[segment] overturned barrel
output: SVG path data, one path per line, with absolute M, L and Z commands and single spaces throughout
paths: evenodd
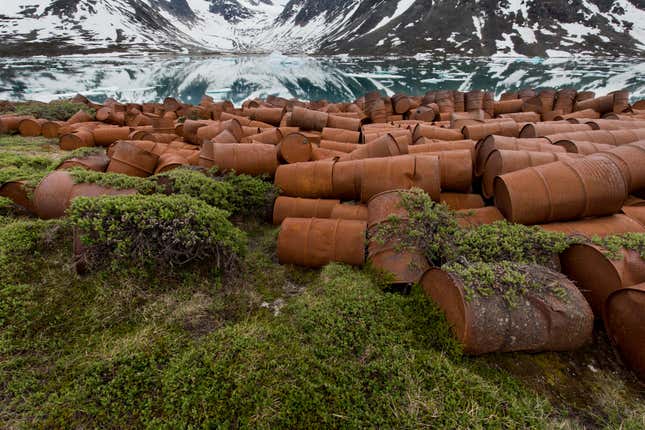
M 217 167 L 219 171 L 234 171 L 237 173 L 258 176 L 266 174 L 271 176 L 275 174 L 278 166 L 277 150 L 276 146 L 268 144 L 238 144 L 234 143 L 230 144 L 207 142 L 202 146 L 199 157 L 199 165 L 208 168 Z
M 365 263 L 365 255 L 366 223 L 362 221 L 337 219 L 297 218 L 286 218 L 283 222 L 279 233 L 277 250 L 279 262 L 283 264 L 291 264 L 315 268 L 324 266 L 329 263 L 336 262 L 359 266 Z
M 331 218 L 331 214 L 334 208 L 341 203 L 339 200 L 327 199 L 310 199 L 281 196 L 276 199 L 274 204 L 273 217 L 273 221 L 274 225 L 280 225 L 285 218 Z
M 559 295 L 547 290 L 537 293 L 531 288 L 526 289 L 526 295 L 521 297 L 512 305 L 495 289 L 489 296 L 469 294 L 464 281 L 454 274 L 438 269 L 430 269 L 423 277 L 421 283 L 425 292 L 445 313 L 453 332 L 463 346 L 465 353 L 475 355 L 497 352 L 528 351 L 560 351 L 573 350 L 582 346 L 590 340 L 593 327 L 593 315 L 587 303 L 573 283 L 554 272 L 548 274 L 549 281 L 558 284 Z

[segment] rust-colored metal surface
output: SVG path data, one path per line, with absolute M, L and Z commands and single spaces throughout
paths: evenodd
M 99 127 L 101 128 L 96 128 L 92 131 L 94 140 L 96 146 L 104 146 L 106 147 L 119 140 L 128 140 L 130 134 L 132 129 L 129 127 Z
M 463 228 L 472 228 L 483 225 L 492 224 L 505 219 L 502 213 L 495 207 L 491 206 L 487 207 L 461 210 L 456 211 L 458 216 L 457 223 Z
M 187 158 L 183 155 L 177 151 L 169 150 L 160 155 L 155 171 L 155 174 L 166 172 L 179 167 L 190 164 Z
M 451 141 L 454 140 L 464 140 L 464 137 L 461 131 L 433 126 L 431 125 L 419 124 L 414 128 L 413 135 L 413 142 L 422 137 L 425 137 L 430 139 L 445 140 Z
M 536 152 L 567 152 L 564 148 L 551 144 L 546 138 L 528 139 L 519 139 L 511 137 L 499 136 L 492 135 L 484 139 L 477 144 L 476 149 L 475 173 L 478 177 L 482 175 L 486 161 L 491 152 L 497 149 L 502 150 L 524 150 Z
M 460 192 L 467 193 L 471 191 L 473 178 L 473 174 L 472 153 L 467 150 L 456 150 L 452 151 L 443 151 L 426 153 L 430 155 L 439 157 L 441 173 L 441 189 L 447 191 Z
M 601 119 L 594 119 L 592 120 L 587 120 L 585 123 L 592 127 L 593 130 L 601 130 L 599 129 L 608 130 L 636 129 L 645 129 L 645 120 L 635 120 L 627 121 L 623 120 Z
M 59 132 L 65 123 L 61 121 L 48 121 L 43 123 L 41 129 L 41 133 L 43 137 L 50 139 L 59 138 Z
M 0 185 L 0 196 L 8 198 L 12 200 L 14 204 L 21 207 L 29 212 L 34 213 L 36 212 L 35 206 L 27 186 L 27 181 L 9 181 L 11 182 L 6 182 Z
M 518 113 L 522 112 L 522 108 L 524 103 L 524 101 L 520 99 L 516 99 L 514 100 L 507 100 L 499 101 L 494 103 L 494 114 L 497 115 L 503 114 Z
M 238 138 L 234 135 L 232 131 L 227 129 L 222 129 L 216 136 L 211 139 L 212 142 L 217 143 L 237 143 L 239 142 Z M 206 129 L 205 127 L 204 130 Z
M 59 165 L 55 170 L 63 170 L 72 168 L 76 167 L 80 167 L 84 169 L 96 171 L 101 172 L 105 172 L 109 163 L 110 159 L 105 153 L 102 153 L 80 158 L 76 157 L 66 160 Z
M 601 114 L 611 112 L 613 111 L 614 101 L 614 95 L 606 95 L 608 96 L 599 97 L 577 102 L 574 109 L 577 111 L 587 109 L 591 109 Z
M 281 141 L 284 136 L 281 130 L 277 128 L 268 129 L 258 133 L 250 135 L 246 137 L 242 138 L 241 143 L 260 143 L 277 145 Z
M 564 133 L 560 133 L 549 135 L 544 138 L 548 139 L 552 143 L 563 140 L 578 140 L 613 145 L 620 145 L 634 142 L 645 139 L 645 130 L 641 129 L 634 129 L 632 130 L 599 130 L 583 131 Z
M 352 131 L 356 131 L 360 130 L 361 124 L 362 122 L 360 118 L 346 117 L 330 114 L 327 120 L 326 126 L 331 128 L 344 129 Z M 322 122 L 322 117 L 320 119 Z
M 610 215 L 619 211 L 627 197 L 627 187 L 621 171 L 614 163 L 605 159 L 592 159 L 584 158 L 560 161 L 536 167 L 531 167 L 496 177 L 494 182 L 495 204 L 509 221 L 529 225 L 579 219 L 586 217 Z
M 520 170 L 529 167 L 533 167 L 572 158 L 581 157 L 579 154 L 542 152 L 506 150 L 493 150 L 486 161 L 482 177 L 482 193 L 484 197 L 489 198 L 494 197 L 494 179 L 500 175 Z
M 333 175 L 332 179 L 333 191 L 333 196 L 334 196 L 343 200 L 356 200 L 360 199 L 361 182 L 364 163 L 365 160 L 354 160 L 356 161 L 336 162 L 333 166 Z
M 589 158 L 594 159 L 607 159 L 614 163 L 621 171 L 625 180 L 628 185 L 628 191 L 631 193 L 645 188 L 645 141 L 641 141 L 623 145 L 614 148 L 610 150 L 590 155 Z
M 645 201 L 637 202 L 632 201 L 630 205 L 625 205 L 621 210 L 623 214 L 643 226 L 645 226 Z
M 340 205 L 340 200 L 328 199 L 311 199 L 280 196 L 275 201 L 273 213 L 273 221 L 274 225 L 280 225 L 285 218 L 331 218 L 331 214 L 335 206 Z
M 610 294 L 622 288 L 645 282 L 645 262 L 638 252 L 624 249 L 619 252 L 617 260 L 612 259 L 603 248 L 593 245 L 573 245 L 560 255 L 560 260 L 563 273 L 576 284 L 589 302 L 596 316 L 601 317 L 605 303 Z
M 32 117 L 28 116 L 24 116 L 8 115 L 0 117 L 0 134 L 8 134 L 17 132 L 21 121 Z
M 27 118 L 20 121 L 18 128 L 20 135 L 24 137 L 34 137 L 42 135 L 42 125 L 48 121 L 44 119 Z
M 35 189 L 33 200 L 37 215 L 43 219 L 52 219 L 62 217 L 66 211 L 74 183 L 73 179 L 69 173 L 65 171 L 55 171 L 46 176 Z
M 268 144 L 236 144 L 238 143 L 226 144 L 208 142 L 203 145 L 200 152 L 199 159 L 200 166 L 208 168 L 217 166 L 219 171 L 234 171 L 238 173 L 251 175 L 255 176 L 265 174 L 272 176 L 276 173 L 278 166 L 277 150 L 276 146 Z
M 295 105 L 292 111 L 289 125 L 299 127 L 304 130 L 309 130 L 322 131 L 327 125 L 329 114 L 304 108 Z
M 564 351 L 577 349 L 590 341 L 593 328 L 593 316 L 590 308 L 576 287 L 566 279 L 562 279 L 559 286 L 565 293 L 564 299 L 549 293 L 536 294 L 529 288 L 525 297 L 521 297 L 515 306 L 509 305 L 501 294 L 492 294 L 486 297 L 478 296 L 468 301 L 462 281 L 448 273 L 438 269 L 430 269 L 423 277 L 421 283 L 425 293 L 443 310 L 454 334 L 463 346 L 465 353 L 475 355 L 498 352 L 526 351 L 530 352 L 549 351 Z
M 281 161 L 288 164 L 302 162 L 306 162 L 312 160 L 312 152 L 313 148 L 311 143 L 303 133 L 292 133 L 284 137 L 277 146 L 278 150 L 278 155 Z
M 357 160 L 371 158 L 379 158 L 408 154 L 408 145 L 403 141 L 398 141 L 394 135 L 388 133 L 382 136 L 377 139 L 360 146 L 350 153 L 344 155 L 339 158 L 339 161 L 344 161 Z
M 519 130 L 518 123 L 513 120 L 506 120 L 508 121 L 488 122 L 479 124 L 467 125 L 463 127 L 462 132 L 465 138 L 477 141 L 482 139 L 490 135 L 496 135 L 514 137 L 519 137 Z
M 311 156 L 312 161 L 316 161 L 333 159 L 337 159 L 344 155 L 344 152 L 336 151 L 328 149 L 321 148 L 315 145 L 312 149 L 312 158 Z
M 419 138 L 413 145 L 408 147 L 408 152 L 411 154 L 415 154 L 433 152 L 450 151 L 467 150 L 471 152 L 471 156 L 473 163 L 475 162 L 476 150 L 475 151 L 476 142 L 472 140 L 449 141 L 435 140 L 424 138 Z
M 72 150 L 77 149 L 83 147 L 90 147 L 95 146 L 94 137 L 92 131 L 82 129 L 72 133 L 64 134 L 60 137 L 59 144 L 60 148 L 64 150 Z
M 159 160 L 159 156 L 151 152 L 145 150 L 131 143 L 124 141 L 120 141 L 114 144 L 112 156 L 106 171 L 113 173 L 123 173 L 131 176 L 146 177 L 153 174 Z
M 283 221 L 278 238 L 277 253 L 280 264 L 291 264 L 314 268 L 321 267 L 332 262 L 337 262 L 359 266 L 365 263 L 366 222 L 361 221 L 336 219 L 296 218 L 288 218 Z
M 485 205 L 481 195 L 477 194 L 460 193 L 442 192 L 440 195 L 440 202 L 445 204 L 449 207 L 454 210 L 474 209 L 483 208 Z
M 368 202 L 368 234 L 369 238 L 368 255 L 370 261 L 374 267 L 394 275 L 392 282 L 396 284 L 409 284 L 418 282 L 423 274 L 430 267 L 428 261 L 420 250 L 416 249 L 399 250 L 399 242 L 395 237 L 381 244 L 376 238 L 379 226 L 391 222 L 390 217 L 395 216 L 404 223 L 409 217 L 409 212 L 401 205 L 402 195 L 402 190 L 393 190 L 374 195 Z
M 298 163 L 286 165 L 282 165 L 277 168 L 275 176 L 275 185 L 280 189 L 283 194 L 287 196 L 309 198 L 338 198 L 333 191 L 332 173 L 334 169 L 335 161 L 331 160 L 323 160 L 312 162 Z
M 641 283 L 614 292 L 607 299 L 604 310 L 604 316 L 605 326 L 609 337 L 620 353 L 626 365 L 634 371 L 641 381 L 645 381 L 645 326 L 644 322 L 645 308 L 645 284 Z
M 275 126 L 279 126 L 285 111 L 284 112 L 284 108 L 276 108 L 261 107 L 249 109 L 249 118 L 255 121 L 259 121 Z
M 67 123 L 69 124 L 73 124 L 87 122 L 93 121 L 93 118 L 86 112 L 82 110 L 79 110 L 78 112 L 68 119 Z M 99 117 L 96 119 L 100 121 Z
M 360 147 L 361 145 L 357 143 L 345 142 L 326 140 L 321 140 L 320 144 L 320 148 L 330 150 L 336 151 L 344 153 L 349 153 Z
M 358 203 L 345 203 L 341 204 L 338 204 L 333 208 L 329 218 L 336 219 L 358 220 L 367 222 L 368 218 L 368 210 L 367 205 Z
M 525 125 L 522 129 L 519 136 L 522 138 L 537 138 L 560 133 L 566 133 L 591 130 L 591 126 L 584 124 L 572 124 L 566 121 L 552 121 L 548 122 L 543 122 Z
M 642 224 L 625 215 L 618 214 L 603 217 L 589 218 L 573 221 L 544 224 L 540 225 L 544 230 L 583 235 L 589 237 L 597 236 L 604 237 L 610 235 L 615 235 L 629 233 L 645 233 L 645 229 Z
M 434 201 L 439 201 L 441 188 L 441 169 L 438 157 L 426 155 L 405 155 L 394 157 L 364 159 L 361 176 L 361 201 L 366 202 L 375 195 L 381 192 L 400 189 L 420 188 L 427 192 Z
M 571 153 L 575 153 L 584 155 L 588 155 L 599 152 L 614 149 L 613 145 L 604 144 L 585 141 L 560 140 L 553 143 L 560 146 L 565 148 L 567 152 Z
M 360 141 L 360 132 L 356 131 L 326 127 L 322 130 L 322 134 L 321 136 L 322 140 L 338 142 L 344 142 L 358 144 Z

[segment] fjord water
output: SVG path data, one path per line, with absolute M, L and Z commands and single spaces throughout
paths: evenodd
M 171 96 L 188 103 L 198 103 L 203 94 L 207 94 L 217 100 L 228 99 L 239 105 L 245 99 L 270 95 L 307 100 L 326 99 L 333 102 L 350 101 L 370 90 L 381 90 L 387 94 L 397 93 L 422 94 L 429 90 L 450 89 L 465 91 L 473 89 L 487 89 L 499 95 L 504 91 L 521 88 L 574 88 L 578 90 L 592 90 L 600 94 L 624 88 L 631 91 L 633 99 L 645 98 L 645 59 L 549 58 L 399 58 L 301 57 L 273 54 L 261 56 L 227 56 L 205 57 L 175 56 L 96 56 L 0 58 L 0 99 L 48 101 L 81 93 L 100 103 L 109 96 L 124 102 L 153 102 Z

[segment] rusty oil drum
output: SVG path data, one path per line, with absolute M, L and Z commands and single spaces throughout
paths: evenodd
M 358 266 L 365 263 L 365 253 L 366 223 L 362 221 L 337 219 L 297 218 L 286 218 L 282 223 L 278 239 L 277 251 L 279 262 L 283 264 L 290 264 L 314 268 L 322 267 L 332 262 L 338 262 Z
M 577 349 L 590 341 L 593 328 L 593 315 L 587 303 L 573 283 L 563 278 L 559 282 L 561 289 L 566 292 L 566 298 L 562 299 L 553 294 L 546 293 L 540 294 L 532 293 L 531 288 L 525 297 L 520 298 L 515 306 L 510 306 L 502 295 L 495 294 L 485 297 L 479 296 L 469 300 L 462 281 L 450 273 L 437 269 L 431 269 L 422 277 L 421 284 L 424 291 L 445 313 L 453 332 L 462 345 L 465 353 L 475 355 L 498 352 L 527 351 L 531 352 L 548 351 L 565 351 Z

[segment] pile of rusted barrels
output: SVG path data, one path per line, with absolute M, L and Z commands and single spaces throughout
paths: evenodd
M 281 263 L 318 268 L 333 261 L 362 266 L 368 259 L 375 266 L 391 273 L 393 284 L 418 283 L 431 269 L 435 275 L 424 277 L 424 282 L 447 285 L 445 277 L 432 268 L 420 252 L 398 252 L 396 243 L 381 244 L 371 239 L 375 228 L 397 214 L 402 216 L 395 191 L 416 188 L 424 190 L 431 198 L 461 212 L 460 224 L 465 228 L 504 220 L 572 234 L 605 236 L 631 232 L 645 233 L 645 105 L 645 101 L 629 104 L 629 93 L 621 90 L 597 98 L 592 92 L 527 90 L 503 94 L 498 101 L 487 91 L 434 91 L 418 97 L 398 94 L 388 98 L 375 91 L 350 103 L 305 102 L 272 96 L 246 101 L 238 109 L 229 102 L 215 102 L 207 96 L 195 107 L 170 98 L 161 103 L 123 104 L 110 100 L 99 106 L 80 96 L 74 99 L 96 109 L 96 119 L 80 112 L 65 123 L 13 116 L 0 117 L 0 131 L 58 138 L 63 149 L 97 146 L 107 147 L 107 153 L 64 162 L 60 170 L 73 166 L 143 177 L 184 165 L 272 177 L 281 192 L 274 205 L 273 222 L 281 227 L 278 242 L 278 256 Z M 615 262 L 594 245 L 577 245 L 562 255 L 562 272 L 577 283 L 597 317 L 604 318 L 611 336 L 631 365 L 645 375 L 645 342 L 633 342 L 645 338 L 645 263 L 634 251 L 623 250 L 624 258 Z M 58 171 L 43 179 L 31 200 L 19 192 L 21 183 L 6 183 L 0 190 L 45 218 L 62 216 L 71 199 L 79 195 L 95 195 L 112 191 L 74 184 L 65 173 Z M 543 349 L 567 349 L 566 345 L 543 342 Z M 545 323 L 564 331 L 572 328 L 556 324 L 556 316 Z M 464 297 L 450 299 L 466 306 Z M 518 345 L 510 350 L 528 349 Z

